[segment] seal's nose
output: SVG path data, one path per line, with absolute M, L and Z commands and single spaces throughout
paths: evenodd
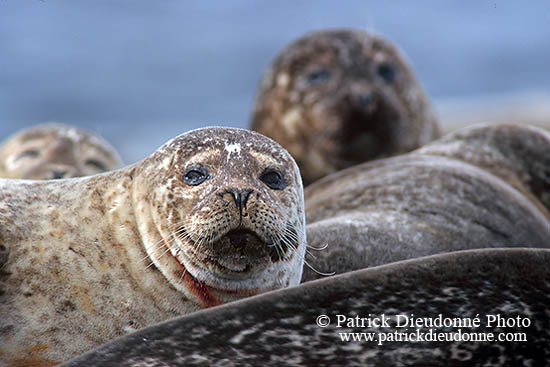
M 370 108 L 372 104 L 374 98 L 373 97 L 373 93 L 361 93 L 357 96 L 357 100 L 359 104 L 359 106 L 365 109 Z
M 243 215 L 242 211 L 244 207 L 245 208 L 246 208 L 246 204 L 250 194 L 253 190 L 249 189 L 241 189 L 243 190 L 235 189 L 231 189 L 227 191 L 232 195 L 232 196 L 241 215 L 242 217 Z M 244 216 L 248 215 L 246 214 L 246 212 Z

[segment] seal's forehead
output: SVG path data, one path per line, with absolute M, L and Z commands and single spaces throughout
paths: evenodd
M 358 63 L 362 64 L 377 53 L 395 53 L 395 48 L 392 44 L 375 34 L 355 29 L 335 29 L 333 30 L 315 31 L 307 34 L 291 43 L 281 51 L 273 62 L 272 67 L 278 70 L 287 69 L 293 70 L 298 69 L 307 62 L 319 62 L 328 55 L 338 58 L 340 66 L 351 65 Z
M 85 138 L 91 136 L 91 134 L 72 126 L 55 123 L 47 123 L 34 126 L 23 130 L 13 136 L 13 138 L 19 139 L 21 141 L 25 141 L 42 138 L 48 136 L 56 138 L 67 138 L 76 142 L 80 141 Z
M 99 152 L 117 162 L 117 165 L 121 165 L 122 161 L 118 153 L 114 147 L 100 136 L 82 129 L 78 127 L 59 123 L 45 123 L 36 125 L 18 132 L 10 137 L 0 145 L 0 149 L 11 149 L 8 147 L 24 147 L 24 144 L 47 144 L 64 139 L 68 139 L 78 146 L 90 148 L 97 152 Z
M 322 51 L 332 50 L 336 52 L 340 52 L 351 49 L 370 49 L 374 42 L 379 42 L 382 40 L 377 36 L 363 31 L 347 29 L 334 29 L 336 30 L 317 31 L 309 33 L 291 43 L 288 47 L 281 52 L 281 56 L 288 58 L 298 57 L 300 55 L 311 53 L 317 53 Z
M 208 127 L 190 131 L 178 136 L 167 143 L 158 150 L 164 153 L 169 154 L 176 152 L 185 156 L 195 155 L 203 151 L 215 149 L 229 154 L 242 152 L 254 153 L 258 153 L 270 156 L 279 161 L 292 161 L 290 154 L 276 142 L 265 136 L 256 132 L 244 129 L 221 127 Z

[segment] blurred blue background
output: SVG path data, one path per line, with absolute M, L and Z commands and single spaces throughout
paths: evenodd
M 255 91 L 262 73 L 273 57 L 283 46 L 310 30 L 332 27 L 355 27 L 380 33 L 395 43 L 407 56 L 425 90 L 437 106 L 455 98 L 527 92 L 550 93 L 550 4 L 549 0 L 513 1 L 464 0 L 460 1 L 417 1 L 395 0 L 388 1 L 238 0 L 229 1 L 135 0 L 0 0 L 0 140 L 22 128 L 45 121 L 56 121 L 77 125 L 99 133 L 117 147 L 126 163 L 141 159 L 169 139 L 189 129 L 215 124 L 246 128 Z

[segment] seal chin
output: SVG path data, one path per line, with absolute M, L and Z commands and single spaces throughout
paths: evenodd
M 276 251 L 269 247 L 269 243 L 265 241 L 256 233 L 243 228 L 230 230 L 218 239 L 208 244 L 201 245 L 202 252 L 195 251 L 191 253 L 184 251 L 175 251 L 175 257 L 195 279 L 210 287 L 220 290 L 227 289 L 232 291 L 250 287 L 257 275 L 265 271 L 273 264 L 271 251 Z

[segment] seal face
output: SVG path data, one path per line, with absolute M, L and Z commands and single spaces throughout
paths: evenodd
M 341 273 L 372 266 L 439 253 L 471 249 L 498 247 L 550 247 L 550 213 L 546 194 L 540 189 L 550 187 L 550 177 L 548 169 L 550 140 L 548 132 L 530 127 L 503 125 L 492 126 L 482 125 L 454 133 L 408 154 L 366 163 L 332 174 L 310 185 L 305 192 L 308 245 L 327 248 L 315 253 L 315 257 L 308 261 L 314 269 L 324 273 Z M 310 269 L 304 268 L 303 281 L 320 278 Z
M 154 245 L 146 248 L 150 257 L 172 283 L 191 298 L 196 297 L 205 305 L 217 304 L 216 297 L 231 299 L 236 295 L 249 294 L 298 284 L 305 246 L 303 199 L 299 172 L 291 156 L 277 144 L 256 133 L 221 128 L 217 130 L 200 130 L 187 134 L 185 146 L 167 144 L 168 150 L 177 152 L 174 156 L 161 153 L 151 158 L 161 163 L 156 167 L 141 171 L 136 180 L 138 186 L 147 188 L 134 198 L 137 209 L 148 213 L 156 227 L 151 232 L 149 215 L 137 219 L 140 230 Z M 159 185 L 151 176 L 163 177 L 164 185 Z M 167 251 L 172 256 L 164 256 Z
M 305 219 L 301 178 L 293 158 L 275 142 L 257 133 L 242 129 L 206 128 L 188 132 L 170 141 L 142 161 L 122 169 L 86 177 L 39 181 L 0 179 L 0 355 L 0 365 L 34 365 L 58 363 L 127 332 L 176 316 L 270 290 L 299 284 L 305 249 Z
M 358 30 L 338 29 L 310 33 L 295 41 L 280 52 L 264 75 L 256 98 L 251 121 L 251 128 L 277 141 L 293 155 L 299 165 L 305 185 L 325 175 L 368 160 L 410 151 L 438 137 L 439 131 L 434 114 L 421 88 L 403 57 L 389 42 L 378 36 Z
M 122 161 L 114 148 L 99 136 L 72 126 L 54 123 L 48 123 L 35 126 L 24 130 L 7 139 L 0 147 L 0 177 L 28 179 L 57 179 L 91 175 L 121 167 Z

